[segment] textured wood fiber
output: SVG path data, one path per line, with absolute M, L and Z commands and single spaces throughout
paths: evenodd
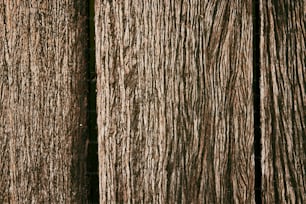
M 306 126 L 305 122 L 306 118 L 306 72 L 305 68 L 306 52 L 305 48 L 306 30 L 306 4 L 305 0 L 284 0 L 276 1 L 269 0 L 265 1 L 261 1 L 261 23 L 262 27 L 261 32 L 261 87 L 262 149 L 262 169 L 263 175 L 262 179 L 263 203 L 306 203 L 306 135 L 305 131 Z
M 12 0 L 2 0 L 0 4 L 0 135 L 0 203 L 83 203 L 84 195 L 83 142 L 82 135 L 84 131 L 86 117 L 85 110 L 85 55 L 85 33 L 84 1 L 80 0 L 52 1 L 30 0 L 26 1 Z
M 100 203 L 254 203 L 253 121 L 252 78 L 252 5 L 250 0 L 242 1 L 212 0 L 117 0 L 109 1 L 97 0 L 95 8 L 97 88 L 100 195 Z

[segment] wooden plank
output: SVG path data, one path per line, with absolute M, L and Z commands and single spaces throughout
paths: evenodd
M 97 85 L 97 91 L 100 194 L 100 203 L 254 203 L 253 121 L 252 78 L 252 1 L 200 0 L 178 0 L 174 1 L 154 0 L 117 0 L 109 1 L 97 0 L 95 8 Z
M 31 0 L 27 1 L 11 0 L 0 1 L 0 138 L 0 203 L 84 203 L 84 190 L 83 143 L 82 134 L 84 133 L 86 116 L 85 109 L 85 90 L 86 72 L 84 47 L 86 46 L 85 6 L 82 0 L 50 1 Z
M 276 1 L 268 0 L 266 1 L 261 1 L 261 67 L 261 104 L 262 110 L 261 114 L 262 132 L 262 165 L 263 171 L 262 186 L 264 203 L 306 203 L 306 197 L 306 136 L 305 132 L 306 100 L 305 86 L 306 82 L 305 58 L 306 54 L 305 43 L 305 38 L 306 30 L 305 26 L 306 2 L 302 0 L 293 1 L 285 0 Z

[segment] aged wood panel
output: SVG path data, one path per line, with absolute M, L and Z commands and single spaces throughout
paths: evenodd
M 85 58 L 86 34 L 84 0 L 51 1 L 31 0 L 27 1 L 11 0 L 2 0 L 0 4 L 0 136 L 0 203 L 84 203 L 84 192 L 83 141 L 82 136 L 84 132 L 86 116 L 85 99 L 86 63 Z
M 262 27 L 261 32 L 261 105 L 262 109 L 261 113 L 262 143 L 262 168 L 263 176 L 262 180 L 263 200 L 264 203 L 306 203 L 306 142 L 305 125 L 306 95 L 305 91 L 306 85 L 306 80 L 305 59 L 306 54 L 305 45 L 306 32 L 305 28 L 306 18 L 306 2 L 302 0 L 291 1 L 285 0 L 276 1 L 268 0 L 266 1 L 261 1 L 261 23 Z
M 97 0 L 95 7 L 97 88 L 100 195 L 100 203 L 250 203 L 254 203 L 253 121 L 252 78 L 252 1 L 202 0 L 115 0 L 111 1 Z

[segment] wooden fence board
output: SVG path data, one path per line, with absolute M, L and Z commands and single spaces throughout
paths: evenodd
M 174 0 L 170 1 L 158 0 L 117 0 L 109 1 L 97 0 L 95 8 L 97 91 L 100 193 L 100 203 L 254 203 L 253 118 L 252 79 L 252 5 L 250 0 L 242 1 L 212 0 Z
M 305 61 L 306 51 L 305 46 L 306 32 L 305 28 L 306 18 L 306 2 L 303 0 L 289 1 L 291 0 L 284 0 L 276 1 L 269 0 L 265 1 L 261 1 L 261 23 L 262 27 L 261 32 L 261 109 L 262 145 L 262 169 L 263 175 L 262 179 L 263 203 L 306 203 L 306 137 L 305 130 L 306 126 L 305 122 L 306 98 L 306 77 Z
M 86 118 L 85 107 L 85 74 L 86 20 L 83 0 L 50 1 L 29 0 L 27 1 L 11 0 L 0 1 L 0 138 L 0 203 L 84 203 L 84 189 L 83 144 L 82 135 L 84 131 Z

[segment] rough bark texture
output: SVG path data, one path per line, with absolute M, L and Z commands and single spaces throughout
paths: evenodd
M 12 0 L 1 0 L 0 5 L 0 137 L 0 203 L 83 203 L 84 192 L 83 141 L 82 136 L 84 132 L 86 116 L 85 112 L 85 51 L 85 13 L 83 0 L 50 1 L 30 0 L 26 1 Z
M 97 104 L 98 110 L 100 198 L 100 203 L 254 203 L 253 121 L 252 92 L 252 14 L 251 1 L 205 0 L 120 0 L 107 1 L 97 0 L 95 10 L 97 83 Z
M 261 35 L 261 104 L 262 110 L 261 114 L 262 122 L 262 168 L 263 176 L 262 181 L 263 199 L 264 203 L 306 203 L 306 136 L 305 132 L 306 108 L 306 80 L 305 59 L 306 53 L 305 46 L 306 32 L 305 28 L 306 18 L 306 4 L 305 0 L 282 0 L 276 1 L 268 0 L 266 1 L 261 1 L 261 22 L 262 26 Z

